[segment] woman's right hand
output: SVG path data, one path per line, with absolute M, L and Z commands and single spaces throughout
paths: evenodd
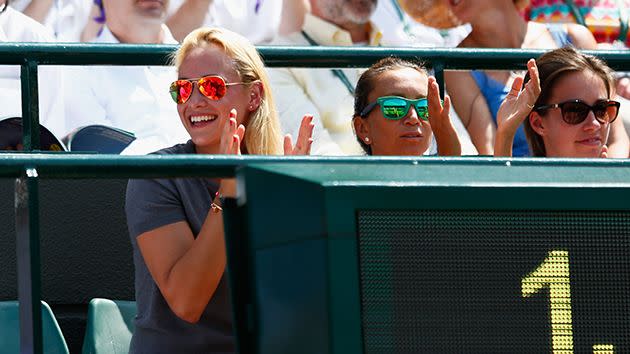
M 510 91 L 502 103 L 497 113 L 497 129 L 495 141 L 494 156 L 512 156 L 512 146 L 514 137 L 518 128 L 530 114 L 541 91 L 539 80 L 538 70 L 534 59 L 530 59 L 527 64 L 530 80 L 525 86 L 525 90 L 521 90 L 524 81 L 523 77 L 519 77 L 515 78 Z

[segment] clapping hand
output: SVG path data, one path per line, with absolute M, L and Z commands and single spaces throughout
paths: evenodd
M 245 129 L 244 125 L 237 123 L 237 112 L 235 109 L 231 109 L 229 116 L 229 120 L 224 124 L 223 131 L 222 136 L 221 134 L 220 151 L 219 149 L 220 154 L 233 155 L 231 154 L 240 155 L 241 153 L 240 149 L 241 141 L 244 139 Z
M 312 137 L 314 126 L 313 119 L 312 115 L 307 114 L 303 118 L 300 127 L 297 140 L 294 147 L 292 143 L 292 139 L 290 134 L 285 135 L 284 140 L 284 155 L 309 155 L 313 141 Z
M 431 128 L 435 136 L 438 148 L 438 154 L 442 156 L 461 156 L 461 145 L 455 129 L 450 118 L 450 110 L 451 102 L 449 96 L 445 96 L 443 104 L 440 98 L 439 86 L 435 78 L 432 76 L 428 78 L 428 117 Z
M 511 156 L 512 146 L 513 140 L 519 125 L 529 116 L 541 91 L 538 70 L 534 59 L 530 59 L 527 64 L 530 79 L 523 90 L 521 90 L 524 81 L 523 77 L 518 77 L 514 79 L 511 89 L 499 108 L 497 115 L 497 134 L 495 142 L 495 156 Z

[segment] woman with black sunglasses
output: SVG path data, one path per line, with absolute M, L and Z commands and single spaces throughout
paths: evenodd
M 395 57 L 388 57 L 377 62 L 361 75 L 356 86 L 355 95 L 353 124 L 357 140 L 367 155 L 383 155 L 422 156 L 429 148 L 433 134 L 436 138 L 438 154 L 445 156 L 459 156 L 461 152 L 460 142 L 449 115 L 451 105 L 450 98 L 445 96 L 443 104 L 440 99 L 439 88 L 435 78 L 429 77 L 424 67 L 415 63 Z
M 236 194 L 236 183 L 234 179 L 191 178 L 130 180 L 127 190 L 126 203 L 127 219 L 134 255 L 137 312 L 130 353 L 234 353 L 235 347 L 232 332 L 232 311 L 225 272 L 226 262 L 222 208 L 222 197 L 233 198 Z M 179 114 L 179 118 L 191 138 L 187 143 L 173 146 L 156 153 L 165 155 L 180 154 L 236 155 L 243 154 L 282 154 L 283 148 L 278 119 L 263 62 L 253 45 L 236 33 L 216 28 L 201 28 L 189 34 L 173 57 L 179 78 L 168 87 Z M 310 154 L 312 126 L 312 116 L 304 116 L 296 146 L 287 135 L 284 139 L 284 155 Z
M 515 133 L 519 125 L 523 124 L 528 142 L 534 156 L 543 157 L 607 157 L 607 142 L 612 122 L 617 118 L 620 103 L 611 99 L 614 95 L 615 80 L 611 69 L 601 60 L 593 56 L 582 54 L 572 47 L 568 47 L 549 51 L 536 60 L 531 59 L 528 63 L 528 72 L 525 78 L 515 79 L 510 92 L 502 104 L 497 115 L 498 126 L 495 144 L 495 156 L 511 156 L 511 148 Z M 524 81 L 526 86 L 521 90 Z

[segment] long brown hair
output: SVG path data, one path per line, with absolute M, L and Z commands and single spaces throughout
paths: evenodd
M 602 79 L 606 86 L 608 98 L 611 98 L 614 94 L 615 82 L 612 69 L 602 60 L 596 57 L 584 54 L 572 47 L 564 47 L 558 49 L 552 50 L 544 54 L 536 60 L 539 73 L 541 92 L 535 104 L 535 107 L 553 103 L 548 101 L 552 95 L 555 84 L 560 79 L 571 73 L 588 71 L 593 73 Z M 533 156 L 542 157 L 546 156 L 546 151 L 542 137 L 532 129 L 529 119 L 526 119 L 523 124 L 527 140 L 530 146 Z M 529 81 L 529 73 L 525 77 L 525 82 Z M 540 115 L 546 112 L 538 111 Z

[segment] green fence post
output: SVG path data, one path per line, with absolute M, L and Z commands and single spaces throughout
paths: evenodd
M 436 61 L 433 66 L 434 76 L 439 86 L 440 94 L 440 98 L 444 99 L 445 86 L 444 81 L 444 70 L 445 66 L 443 62 L 441 61 Z
M 33 60 L 26 59 L 26 63 L 21 65 L 21 82 L 22 104 L 23 140 L 22 143 L 24 151 L 40 150 L 40 144 L 39 110 L 38 95 L 38 63 Z
M 43 353 L 41 308 L 40 246 L 39 239 L 38 174 L 36 168 L 26 168 L 24 176 L 16 179 L 15 192 L 16 234 L 17 263 L 18 273 L 18 291 L 20 327 L 20 350 L 22 354 L 29 353 L 38 354 Z

